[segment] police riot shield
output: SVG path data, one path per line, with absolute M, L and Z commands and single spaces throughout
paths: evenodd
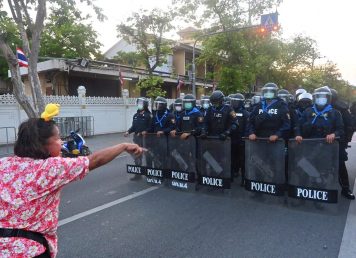
M 339 152 L 339 145 L 337 141 L 331 144 L 328 144 L 325 139 L 305 139 L 299 144 L 294 140 L 290 140 L 288 146 L 288 171 L 289 181 L 288 190 L 289 202 L 292 207 L 299 207 L 308 208 L 313 207 L 325 210 L 329 209 L 334 210 L 333 204 L 338 203 L 338 191 L 339 187 L 338 180 Z
M 133 157 L 134 161 L 133 164 L 127 164 L 127 173 L 136 175 L 145 175 L 148 183 L 157 184 L 162 184 L 165 173 L 165 169 L 168 165 L 167 152 L 167 136 L 163 135 L 158 137 L 157 134 L 147 134 L 143 136 L 139 136 L 135 135 L 133 138 L 133 142 L 141 146 L 146 149 L 141 157 Z
M 193 136 L 191 136 L 186 139 L 181 139 L 179 135 L 175 137 L 168 137 L 168 168 L 166 172 L 166 176 L 168 179 L 168 185 L 175 188 L 186 189 L 191 188 L 191 183 L 195 183 L 196 173 L 196 138 Z
M 155 184 L 162 184 L 165 176 L 165 170 L 168 164 L 167 151 L 167 136 L 163 135 L 157 136 L 157 134 L 148 134 L 143 137 L 143 146 L 146 150 L 144 154 L 144 158 L 146 170 L 146 178 L 148 183 Z
M 275 142 L 271 142 L 267 139 L 258 138 L 254 141 L 246 140 L 245 145 L 245 189 L 253 193 L 249 194 L 256 199 L 259 199 L 263 201 L 271 201 L 271 198 L 276 199 L 275 196 L 284 196 L 285 190 L 285 144 L 284 140 L 278 140 Z M 268 197 L 267 195 L 273 196 L 274 197 Z
M 202 185 L 207 186 L 224 189 L 231 189 L 231 141 L 229 137 L 225 140 L 221 140 L 215 137 L 209 137 L 205 139 L 198 138 L 198 150 L 197 154 L 198 172 L 197 170 L 198 178 L 198 184 Z
M 131 174 L 130 181 L 131 180 L 138 179 L 138 177 L 146 174 L 145 166 L 146 166 L 143 155 L 139 157 L 135 157 L 134 155 L 131 155 L 131 159 L 128 161 L 127 168 L 127 173 L 130 174 Z M 141 135 L 136 135 L 134 134 L 131 139 L 133 143 L 137 144 L 141 147 L 143 147 L 143 136 Z

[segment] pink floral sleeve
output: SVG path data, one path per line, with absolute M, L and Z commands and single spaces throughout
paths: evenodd
M 81 179 L 86 176 L 89 171 L 89 161 L 88 157 L 66 158 L 57 157 L 55 158 L 49 158 L 44 161 L 38 169 L 43 171 L 37 179 L 37 185 L 40 189 L 37 189 L 37 194 L 41 193 L 46 194 L 54 191 L 75 180 Z

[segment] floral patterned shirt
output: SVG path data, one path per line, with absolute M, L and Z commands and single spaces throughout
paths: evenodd
M 42 160 L 36 160 L 29 158 L 13 157 L 0 158 L 0 228 L 14 228 L 28 230 L 42 233 L 47 240 L 50 248 L 51 257 L 55 257 L 57 253 L 57 237 L 58 211 L 60 200 L 60 192 L 63 186 L 75 180 L 83 178 L 89 171 L 89 160 L 87 157 L 69 158 L 55 157 Z M 18 237 L 4 238 L 0 237 L 0 258 L 4 258 L 31 257 L 39 255 L 45 251 L 45 247 L 35 241 Z

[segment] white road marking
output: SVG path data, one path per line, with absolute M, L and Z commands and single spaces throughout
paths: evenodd
M 149 188 L 148 188 L 138 192 L 132 194 L 121 198 L 111 202 L 105 204 L 75 215 L 59 221 L 58 223 L 58 227 L 59 227 L 77 220 L 82 218 L 93 214 L 98 212 L 116 205 L 127 201 L 143 195 L 159 188 L 158 186 L 154 186 Z
M 343 258 L 356 257 L 356 250 L 355 246 L 356 234 L 356 200 L 352 200 L 350 204 L 345 225 L 345 227 L 342 240 L 340 247 L 339 254 L 338 258 Z M 354 185 L 353 193 L 356 193 L 356 182 Z

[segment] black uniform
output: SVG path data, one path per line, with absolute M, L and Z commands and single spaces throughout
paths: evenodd
M 199 110 L 195 107 L 190 111 L 183 111 L 181 114 L 180 118 L 177 122 L 177 132 L 186 132 L 191 133 L 195 135 L 199 135 L 200 134 L 204 124 L 204 120 L 203 116 Z
M 246 136 L 246 128 L 249 116 L 249 112 L 243 107 L 241 107 L 233 110 L 235 111 L 237 118 L 239 127 L 231 132 L 231 140 L 232 146 L 231 144 L 232 173 L 236 176 L 239 170 L 240 168 L 241 170 L 242 179 L 244 179 L 245 171 L 245 146 L 244 142 L 242 138 Z
M 204 118 L 204 125 L 203 130 L 204 134 L 211 136 L 219 136 L 222 140 L 229 136 L 232 130 L 236 130 L 238 126 L 238 122 L 236 113 L 234 111 L 230 106 L 226 105 L 222 105 L 221 107 L 217 108 L 213 106 L 209 107 L 206 114 Z
M 263 100 L 255 106 L 251 113 L 248 121 L 247 130 L 248 135 L 254 134 L 258 137 L 269 137 L 272 135 L 276 135 L 280 138 L 282 137 L 286 139 L 288 138 L 291 125 L 289 112 L 287 104 L 282 100 L 278 98 L 274 98 L 268 105 L 265 100 Z
M 163 131 L 165 135 L 168 135 L 170 131 L 174 130 L 175 128 L 175 119 L 174 114 L 170 113 L 168 109 L 165 110 L 153 111 L 153 117 L 152 119 L 150 132 L 155 133 L 159 131 Z
M 151 128 L 151 124 L 152 116 L 151 112 L 148 110 L 136 110 L 138 111 L 134 114 L 133 119 L 132 125 L 129 129 L 128 132 L 129 134 L 134 133 L 133 142 L 139 145 L 139 146 L 143 146 L 143 138 L 137 134 L 144 132 L 143 131 L 149 132 Z M 137 165 L 141 165 L 142 159 L 140 158 L 136 158 L 135 160 L 135 164 Z

